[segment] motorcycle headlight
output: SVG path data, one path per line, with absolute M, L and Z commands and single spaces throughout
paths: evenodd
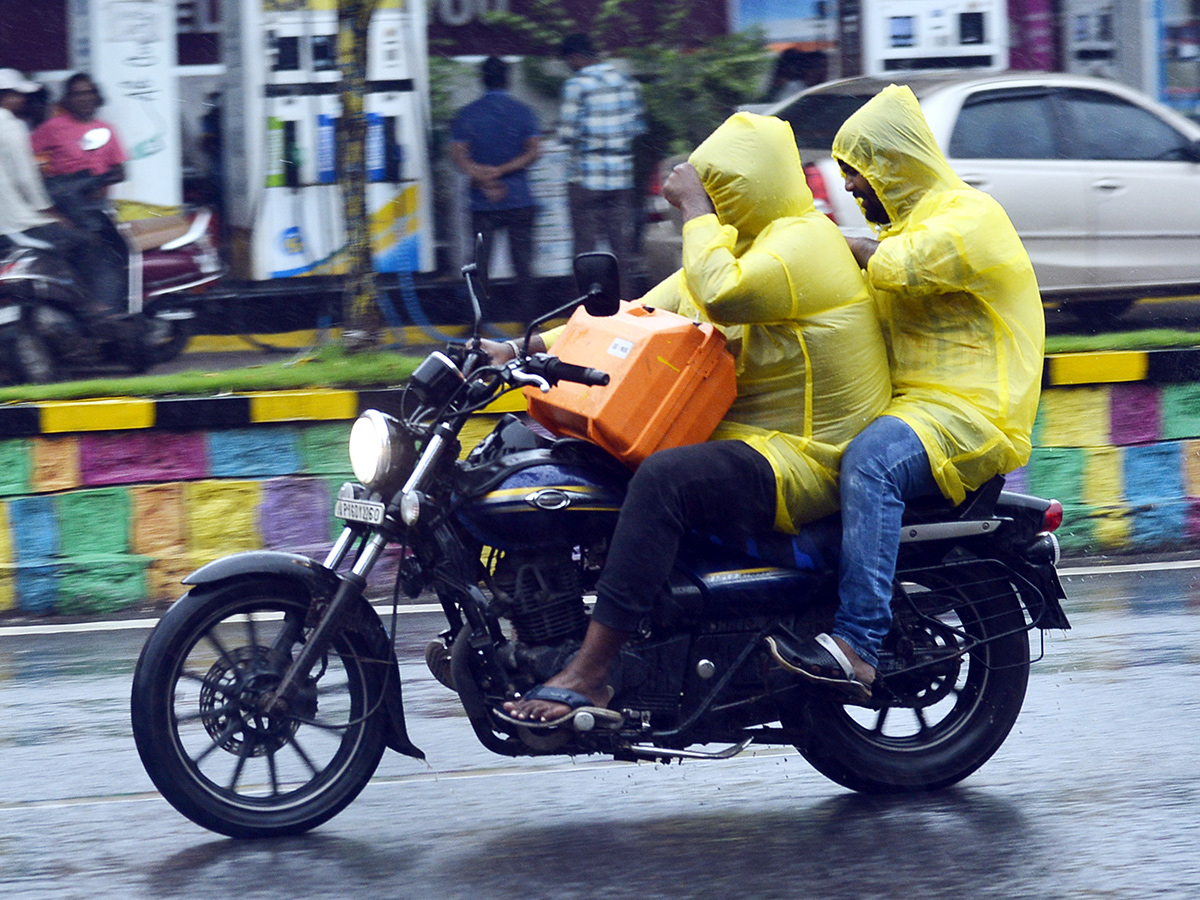
M 367 410 L 360 415 L 352 427 L 349 442 L 349 453 L 353 472 L 357 480 L 372 491 L 382 490 L 385 485 L 407 476 L 395 470 L 404 456 L 405 443 L 399 430 L 395 419 L 377 410 Z

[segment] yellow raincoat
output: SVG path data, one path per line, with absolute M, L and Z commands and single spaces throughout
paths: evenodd
M 875 191 L 891 221 L 879 231 L 880 245 L 868 263 L 867 278 L 887 340 L 894 397 L 886 412 L 912 426 L 927 451 L 934 476 L 945 496 L 956 502 L 995 475 L 1023 465 L 1030 457 L 1032 429 L 1039 399 L 1044 347 L 1044 315 L 1033 269 L 1016 232 L 999 202 L 959 180 L 944 158 L 909 88 L 890 85 L 851 116 L 834 137 L 833 157 L 860 172 Z
M 736 362 L 738 397 L 712 438 L 744 440 L 768 459 L 777 477 L 776 529 L 789 533 L 838 509 L 837 475 L 842 451 L 850 440 L 885 408 L 890 394 L 885 347 L 861 273 L 839 231 L 826 216 L 814 210 L 790 126 L 777 118 L 738 113 L 724 123 L 689 156 L 717 211 L 691 220 L 683 227 L 683 268 L 646 293 L 643 302 L 723 327 Z

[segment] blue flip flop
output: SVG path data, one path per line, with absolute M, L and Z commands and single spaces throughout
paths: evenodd
M 556 718 L 544 721 L 517 718 L 500 709 L 492 709 L 493 715 L 504 723 L 523 727 L 551 729 L 574 723 L 577 716 L 585 712 L 591 715 L 593 724 L 586 731 L 598 724 L 608 727 L 617 727 L 623 723 L 624 717 L 619 711 L 595 706 L 587 696 L 573 690 L 543 684 L 536 686 L 522 696 L 521 700 L 538 700 L 554 703 L 560 703 L 569 707 L 569 712 Z

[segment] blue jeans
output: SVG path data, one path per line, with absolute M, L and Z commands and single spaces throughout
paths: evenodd
M 880 416 L 852 440 L 844 454 L 840 469 L 840 493 L 843 529 L 839 579 L 840 605 L 835 619 L 834 636 L 844 639 L 865 662 L 877 667 L 879 646 L 892 625 L 891 600 L 905 501 L 939 493 L 925 449 L 912 429 L 897 417 Z

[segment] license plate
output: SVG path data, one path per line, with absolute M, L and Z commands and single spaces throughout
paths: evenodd
M 384 519 L 385 506 L 382 502 L 347 499 L 337 499 L 335 503 L 335 516 L 341 519 L 375 525 L 382 524 Z

